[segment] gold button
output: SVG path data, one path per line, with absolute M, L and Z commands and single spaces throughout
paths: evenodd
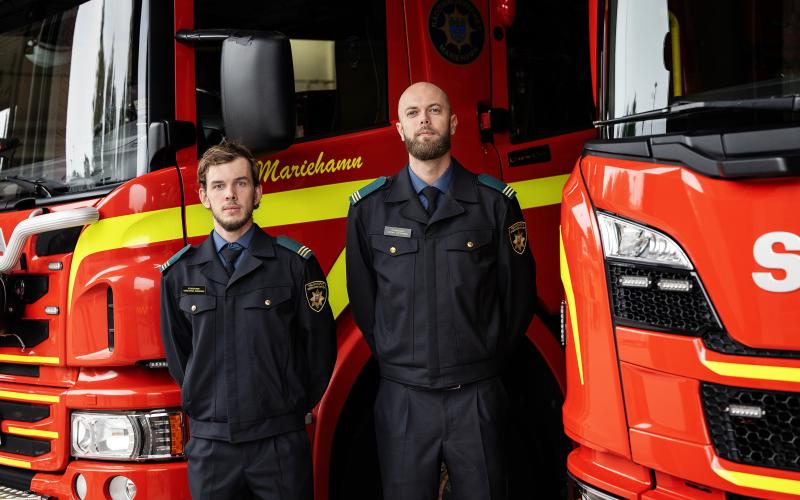
M 197 306 L 196 305 L 192 305 L 191 308 L 191 309 L 193 312 L 197 310 Z
M 389 251 L 391 254 L 395 254 L 397 250 L 396 247 L 392 246 L 393 247 L 390 247 Z
M 266 299 L 264 302 L 266 306 L 270 306 L 271 305 L 271 301 L 270 299 Z
M 466 245 L 468 248 L 472 248 L 474 247 L 474 243 L 472 241 L 468 241 L 466 244 Z

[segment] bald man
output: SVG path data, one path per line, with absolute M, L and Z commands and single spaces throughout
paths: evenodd
M 532 318 L 535 300 L 535 267 L 528 243 L 525 223 L 514 191 L 496 178 L 470 173 L 451 156 L 451 139 L 459 124 L 444 90 L 423 81 L 408 87 L 399 100 L 397 131 L 408 152 L 408 163 L 391 178 L 380 178 L 351 195 L 347 232 L 347 285 L 354 318 L 379 365 L 381 379 L 375 406 L 375 423 L 384 500 L 430 500 L 436 498 L 441 461 L 447 464 L 455 499 L 506 499 L 506 469 L 503 446 L 503 431 L 508 410 L 508 397 L 498 375 L 510 349 L 524 334 Z

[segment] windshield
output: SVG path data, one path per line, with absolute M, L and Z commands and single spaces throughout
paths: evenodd
M 610 0 L 605 103 L 602 119 L 613 119 L 662 108 L 679 101 L 735 100 L 792 95 L 800 92 L 800 0 Z M 665 119 L 646 120 L 609 126 L 603 133 L 615 137 L 658 134 L 704 128 L 747 126 L 766 122 L 782 122 L 798 118 L 790 113 L 727 110 Z
M 78 5 L 61 1 L 45 2 L 8 2 L 0 6 L 0 200 L 33 195 L 44 191 L 49 195 L 77 192 L 123 181 L 144 173 L 146 118 L 144 71 L 146 50 L 137 43 L 140 38 L 140 8 L 135 0 L 92 0 Z M 48 185 L 48 190 L 31 190 L 31 183 Z

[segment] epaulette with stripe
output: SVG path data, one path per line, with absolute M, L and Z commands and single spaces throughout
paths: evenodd
M 356 205 L 359 201 L 365 197 L 378 189 L 384 185 L 387 181 L 387 177 L 381 176 L 374 181 L 358 190 L 350 195 L 349 199 L 351 205 Z
M 496 178 L 484 173 L 478 175 L 478 181 L 482 184 L 498 191 L 510 199 L 513 199 L 516 195 L 516 191 L 508 185 Z
M 159 266 L 159 269 L 162 274 L 173 264 L 179 260 L 188 250 L 192 248 L 192 245 L 188 244 L 172 256 L 164 263 Z
M 276 243 L 281 246 L 288 249 L 293 252 L 296 253 L 305 259 L 309 259 L 313 254 L 312 250 L 305 246 L 285 236 L 281 235 L 276 237 Z

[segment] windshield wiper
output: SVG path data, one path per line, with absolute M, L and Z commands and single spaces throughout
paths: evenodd
M 38 198 L 47 198 L 51 197 L 55 194 L 62 193 L 68 191 L 68 185 L 53 180 L 42 178 L 36 179 L 28 178 L 16 175 L 1 177 L 0 182 L 6 182 L 15 184 L 27 190 L 27 194 L 32 195 Z
M 665 118 L 697 112 L 715 110 L 734 110 L 743 109 L 777 111 L 787 111 L 796 112 L 800 111 L 800 95 L 795 94 L 790 96 L 757 98 L 738 100 L 683 101 L 676 102 L 664 108 L 603 120 L 593 121 L 594 127 L 623 123 Z

